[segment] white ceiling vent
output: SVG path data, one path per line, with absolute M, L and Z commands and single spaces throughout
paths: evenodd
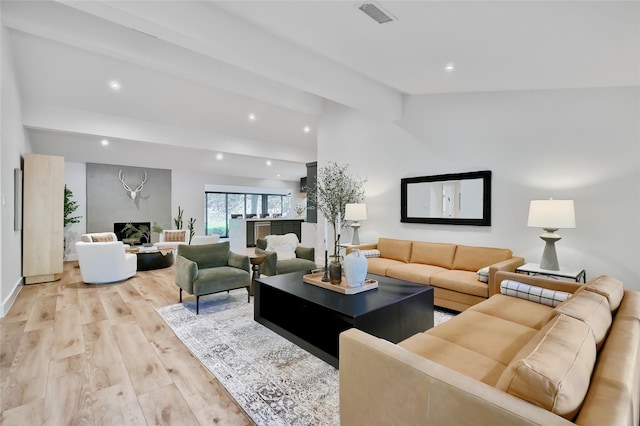
M 380 24 L 381 24 L 397 20 L 393 15 L 383 9 L 379 4 L 373 2 L 363 3 L 356 7 L 360 10 Z

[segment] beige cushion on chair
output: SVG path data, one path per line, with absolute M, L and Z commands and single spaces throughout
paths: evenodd
M 164 230 L 163 233 L 164 238 L 164 242 L 186 242 L 186 230 Z
M 118 241 L 115 233 L 111 232 L 103 232 L 101 233 L 89 233 L 81 235 L 81 241 L 86 242 L 109 242 Z

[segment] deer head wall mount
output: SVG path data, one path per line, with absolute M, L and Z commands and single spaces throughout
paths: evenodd
M 143 188 L 145 182 L 146 184 L 147 178 L 147 173 L 145 172 L 140 174 L 141 180 L 141 182 L 135 190 L 133 190 L 126 184 L 125 179 L 122 173 L 122 169 L 119 172 L 119 179 L 123 186 L 126 191 L 127 191 L 130 198 L 135 201 L 136 198 L 139 191 L 140 192 Z

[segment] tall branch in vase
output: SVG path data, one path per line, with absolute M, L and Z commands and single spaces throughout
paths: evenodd
M 330 162 L 325 166 L 319 168 L 316 186 L 310 189 L 308 196 L 316 197 L 317 201 L 317 208 L 333 227 L 334 233 L 333 258 L 339 257 L 339 236 L 341 233 L 341 229 L 346 223 L 344 219 L 346 203 L 360 203 L 364 201 L 365 196 L 364 185 L 367 179 L 357 179 L 350 174 L 348 169 L 350 165 L 346 164 L 341 165 L 335 162 Z

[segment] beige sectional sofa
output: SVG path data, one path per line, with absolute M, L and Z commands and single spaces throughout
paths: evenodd
M 584 284 L 571 283 L 498 271 L 495 285 L 506 279 L 548 289 L 569 292 L 568 299 L 554 307 L 521 298 L 498 294 L 468 309 L 448 321 L 396 344 L 374 337 L 355 328 L 340 334 L 340 412 L 342 425 L 510 425 L 638 425 L 640 421 L 640 292 L 624 290 L 621 281 L 603 275 Z
M 379 257 L 368 257 L 368 273 L 390 277 L 434 287 L 434 305 L 460 311 L 488 299 L 496 271 L 513 271 L 525 262 L 522 257 L 515 257 L 509 249 L 426 242 L 384 238 L 380 238 L 376 244 L 368 244 L 350 247 L 347 252 L 354 249 L 379 251 Z M 478 270 L 489 267 L 488 282 L 478 280 Z

